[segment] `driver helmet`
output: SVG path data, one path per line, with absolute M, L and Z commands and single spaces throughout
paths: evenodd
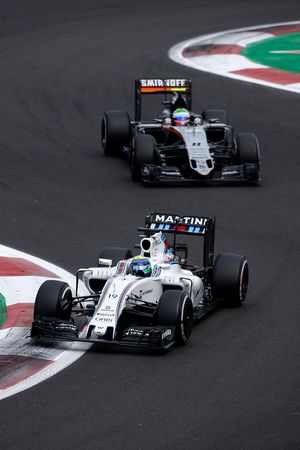
M 180 126 L 188 124 L 190 120 L 190 114 L 188 110 L 184 108 L 177 108 L 173 113 L 173 119 L 174 123 L 176 126 Z
M 149 258 L 145 258 L 144 256 L 137 256 L 132 259 L 132 260 L 130 264 L 129 273 L 136 276 L 141 277 L 150 277 L 152 272 L 151 264 Z

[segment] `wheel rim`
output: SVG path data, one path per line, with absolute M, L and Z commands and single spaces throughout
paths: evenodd
M 243 263 L 243 264 L 240 275 L 240 282 L 239 291 L 240 301 L 243 302 L 246 296 L 248 288 L 248 281 L 249 277 L 248 270 L 248 265 L 246 259 Z
M 191 335 L 193 323 L 193 317 L 192 310 L 189 306 L 188 302 L 190 301 L 187 297 L 185 300 L 184 306 L 182 309 L 181 322 L 181 326 L 180 324 L 182 339 L 185 341 L 187 341 Z
M 62 294 L 61 298 L 60 307 L 60 313 L 61 319 L 65 319 L 68 320 L 71 313 L 72 304 L 71 303 L 72 299 L 72 295 L 71 291 L 69 287 L 67 287 Z
M 107 127 L 106 126 L 106 121 L 104 117 L 102 124 L 102 142 L 103 148 L 105 148 L 107 139 L 106 132 Z

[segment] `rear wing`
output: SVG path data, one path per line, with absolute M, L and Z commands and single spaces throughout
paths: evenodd
M 186 98 L 188 109 L 191 110 L 191 98 L 192 84 L 191 80 L 187 79 L 171 78 L 173 79 L 153 79 L 147 78 L 145 79 L 137 79 L 135 82 L 135 121 L 141 121 L 141 98 L 142 94 L 164 94 L 166 101 L 168 93 L 176 93 L 180 95 L 184 95 Z
M 181 217 L 177 215 L 154 212 L 148 214 L 145 218 L 145 227 L 138 227 L 138 231 L 143 231 L 148 238 L 153 234 L 160 231 L 163 233 L 169 233 L 174 235 L 174 239 L 173 248 L 176 249 L 176 234 L 195 236 L 201 236 L 204 238 L 203 255 L 203 266 L 206 267 L 213 266 L 214 256 L 215 224 L 215 217 L 197 216 L 185 216 Z

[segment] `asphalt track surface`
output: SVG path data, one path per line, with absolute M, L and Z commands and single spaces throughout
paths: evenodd
M 1 449 L 43 448 L 184 449 L 292 449 L 299 448 L 299 296 L 299 170 L 300 160 L 299 95 L 203 73 L 178 65 L 167 59 L 167 51 L 174 44 L 197 35 L 253 25 L 299 19 L 300 8 L 298 0 L 264 2 L 216 1 L 138 1 L 104 0 L 28 1 L 2 0 L 0 7 L 0 52 L 1 242 L 51 261 L 73 272 L 79 267 L 94 264 L 101 248 L 108 245 L 131 246 L 137 241 L 136 226 L 142 224 L 145 213 L 155 209 L 184 214 L 215 214 L 217 218 L 216 250 L 246 253 L 251 269 L 251 285 L 247 301 L 241 309 L 219 311 L 195 327 L 191 342 L 184 348 L 176 348 L 164 356 L 118 354 L 90 351 L 74 364 L 47 381 L 0 403 Z M 145 188 L 131 182 L 125 161 L 105 158 L 100 151 L 99 134 L 100 119 L 105 109 L 133 109 L 133 80 L 139 76 L 188 76 L 194 81 L 194 110 L 212 107 L 225 107 L 238 131 L 256 131 L 261 143 L 263 180 L 260 187 Z M 194 241 L 190 260 L 199 262 L 198 243 Z

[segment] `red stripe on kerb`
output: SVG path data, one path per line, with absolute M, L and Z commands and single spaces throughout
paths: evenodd
M 256 69 L 245 69 L 233 71 L 229 72 L 231 73 L 262 80 L 283 85 L 286 85 L 300 82 L 300 74 L 292 73 L 289 72 L 271 68 L 258 68 Z
M 300 30 L 300 24 L 295 24 L 293 25 L 287 25 L 270 27 L 253 29 L 252 29 L 248 31 L 256 32 L 254 31 L 260 32 L 264 32 L 269 33 L 275 35 L 289 34 L 290 33 L 299 32 Z
M 8 388 L 16 384 L 33 375 L 49 365 L 53 363 L 53 361 L 21 356 L 9 355 L 0 355 L 0 389 L 3 390 Z
M 203 45 L 199 44 L 199 45 L 196 44 L 191 46 L 184 49 L 182 53 L 182 57 L 188 58 L 202 56 L 218 54 L 240 54 L 243 48 L 238 45 L 219 45 L 213 44 Z
M 8 257 L 0 256 L 0 276 L 4 277 L 7 276 L 39 276 L 43 277 L 60 278 L 56 274 L 28 260 L 22 258 Z
M 33 321 L 33 317 L 34 303 L 20 303 L 16 304 L 7 306 L 7 318 L 3 325 L 2 325 L 1 329 L 4 329 L 14 327 L 30 327 Z

